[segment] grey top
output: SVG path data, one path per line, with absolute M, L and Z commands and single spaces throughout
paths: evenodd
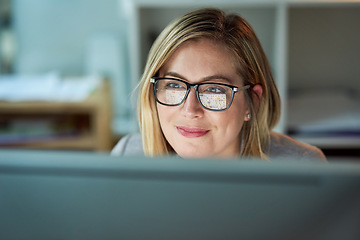
M 267 154 L 270 159 L 282 159 L 287 160 L 290 158 L 293 160 L 301 160 L 322 161 L 326 161 L 326 157 L 320 149 L 311 145 L 300 142 L 286 135 L 280 133 L 274 132 L 270 132 L 270 144 L 269 151 Z M 117 156 L 132 156 L 130 155 L 144 156 L 142 145 L 141 135 L 139 134 L 128 135 L 123 137 L 112 150 L 111 154 Z

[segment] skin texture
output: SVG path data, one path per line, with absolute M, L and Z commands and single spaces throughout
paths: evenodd
M 223 158 L 234 157 L 240 154 L 241 142 L 239 135 L 244 122 L 249 120 L 247 116 L 249 109 L 246 103 L 244 91 L 240 91 L 235 94 L 231 107 L 227 110 L 219 112 L 210 111 L 202 108 L 196 97 L 195 90 L 191 89 L 186 101 L 179 106 L 173 107 L 165 106 L 157 103 L 158 116 L 162 130 L 166 139 L 178 155 L 185 158 L 192 157 L 219 157 Z M 169 77 L 178 78 L 191 83 L 215 82 L 229 84 L 239 87 L 243 87 L 243 81 L 237 73 L 234 58 L 231 52 L 224 46 L 207 39 L 187 42 L 180 46 L 170 58 L 168 62 L 160 69 L 159 77 Z M 255 85 L 255 92 L 259 91 L 261 97 L 261 87 Z

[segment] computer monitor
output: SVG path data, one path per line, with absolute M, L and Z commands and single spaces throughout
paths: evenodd
M 227 239 L 360 239 L 360 164 L 353 162 L 342 162 L 318 163 L 289 161 L 265 162 L 250 160 L 181 159 L 177 158 L 113 157 L 105 154 L 42 151 L 0 150 L 0 239 L 84 239 L 88 240 L 95 239 Z

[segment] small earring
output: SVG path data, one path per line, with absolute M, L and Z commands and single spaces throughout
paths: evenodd
M 251 113 L 248 113 L 247 116 L 248 120 L 252 119 L 251 118 Z

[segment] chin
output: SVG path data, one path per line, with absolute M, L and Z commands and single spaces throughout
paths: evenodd
M 207 153 L 200 153 L 197 151 L 193 152 L 177 152 L 178 155 L 183 158 L 209 158 L 212 156 Z

